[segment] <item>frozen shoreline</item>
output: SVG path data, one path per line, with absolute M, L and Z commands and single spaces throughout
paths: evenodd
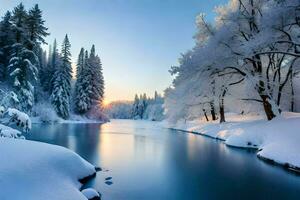
M 179 122 L 176 124 L 168 124 L 164 121 L 163 125 L 165 127 L 182 131 L 201 135 L 220 140 L 222 140 L 227 146 L 240 148 L 253 149 L 257 150 L 257 157 L 269 163 L 279 165 L 300 174 L 300 146 L 298 142 L 300 141 L 300 113 L 285 113 L 280 117 L 271 121 L 267 121 L 260 116 L 256 115 L 251 115 L 245 116 L 231 113 L 227 113 L 226 118 L 227 118 L 227 122 L 220 124 L 217 122 L 206 122 L 202 120 L 198 120 L 183 122 Z

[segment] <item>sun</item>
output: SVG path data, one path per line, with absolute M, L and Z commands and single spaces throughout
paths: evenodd
M 109 105 L 110 102 L 108 100 L 104 99 L 102 103 L 105 108 L 107 105 Z

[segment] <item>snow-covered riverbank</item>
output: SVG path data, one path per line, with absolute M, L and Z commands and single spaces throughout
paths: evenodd
M 63 119 L 58 117 L 52 118 L 45 120 L 44 118 L 40 117 L 30 117 L 32 124 L 38 124 L 45 123 L 54 124 L 59 123 L 63 124 L 74 123 L 105 123 L 109 121 L 109 119 L 100 120 L 90 119 L 86 117 L 78 115 L 71 115 L 70 119 L 66 120 Z
M 214 138 L 224 140 L 226 145 L 231 146 L 245 148 L 253 148 L 258 149 L 257 155 L 261 158 L 268 160 L 300 172 L 300 147 L 299 143 L 300 139 L 300 113 L 285 113 L 279 118 L 274 119 L 271 121 L 267 121 L 261 117 L 253 115 L 254 116 L 248 116 L 232 114 L 227 114 L 226 118 L 228 122 L 220 124 L 217 122 L 206 122 L 199 120 L 184 122 L 180 122 L 175 125 L 167 125 L 167 127 L 190 132 L 201 134 Z
M 33 200 L 37 199 L 50 200 L 86 200 L 85 194 L 79 191 L 82 185 L 81 181 L 96 174 L 95 167 L 73 152 L 65 148 L 53 145 L 43 143 L 17 139 L 0 138 L 0 163 L 1 161 L 0 170 L 0 199 L 12 199 Z

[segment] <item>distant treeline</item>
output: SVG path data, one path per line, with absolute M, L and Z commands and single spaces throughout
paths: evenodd
M 140 95 L 135 95 L 135 97 L 134 101 L 118 101 L 110 103 L 105 109 L 105 113 L 111 118 L 118 119 L 144 119 L 148 120 L 159 121 L 163 119 L 164 117 L 164 112 L 163 105 L 164 101 L 163 97 L 156 92 L 155 93 L 153 98 L 147 97 L 147 95 L 146 94 Z

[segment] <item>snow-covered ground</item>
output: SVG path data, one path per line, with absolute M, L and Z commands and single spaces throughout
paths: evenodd
M 257 115 L 239 115 L 231 113 L 227 113 L 226 118 L 226 123 L 219 124 L 218 121 L 214 122 L 204 122 L 203 120 L 199 120 L 184 122 L 178 122 L 176 125 L 164 124 L 170 128 L 202 134 L 216 139 L 224 140 L 226 145 L 230 146 L 246 148 L 253 148 L 258 149 L 257 155 L 261 158 L 263 158 L 274 161 L 279 164 L 294 168 L 300 168 L 300 144 L 299 146 L 300 138 L 300 113 L 283 113 L 281 117 L 268 121 Z
M 65 148 L 53 145 L 19 139 L 0 138 L 0 189 L 0 200 L 7 200 L 9 199 L 22 200 L 87 200 L 86 195 L 79 191 L 82 185 L 79 180 L 95 174 L 95 167 L 90 164 L 75 153 Z
M 35 117 L 30 117 L 33 124 L 48 123 L 81 123 L 104 123 L 108 121 L 97 120 L 91 119 L 89 119 L 86 117 L 81 116 L 77 115 L 72 115 L 71 114 L 70 119 L 66 120 L 63 119 L 58 117 L 56 118 L 44 120 L 44 118 L 39 117 L 41 116 Z

